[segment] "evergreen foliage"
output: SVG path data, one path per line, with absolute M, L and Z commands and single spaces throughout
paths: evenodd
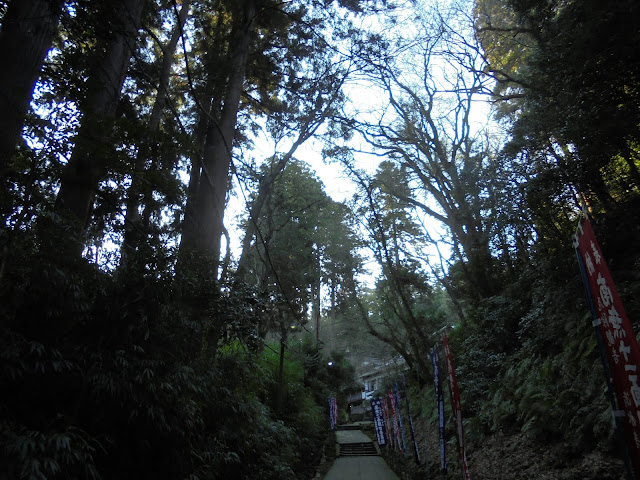
M 208 330 L 192 322 L 165 298 L 172 295 L 167 284 L 156 280 L 145 285 L 150 294 L 138 297 L 136 306 L 112 303 L 125 297 L 112 291 L 118 286 L 114 279 L 102 273 L 88 286 L 66 285 L 67 289 L 78 294 L 62 300 L 68 311 L 50 311 L 51 302 L 45 302 L 41 318 L 74 314 L 80 317 L 71 333 L 46 336 L 39 324 L 29 325 L 38 332 L 37 338 L 19 329 L 4 327 L 2 338 L 2 390 L 11 393 L 2 400 L 2 469 L 12 478 L 225 478 L 307 478 L 316 463 L 326 426 L 326 401 L 313 396 L 349 383 L 349 373 L 327 372 L 326 360 L 317 355 L 315 366 L 304 367 L 303 361 L 287 360 L 285 414 L 276 416 L 273 394 L 277 381 L 277 358 L 261 347 L 260 339 L 247 334 L 247 325 L 253 328 L 271 306 L 254 295 L 249 309 L 250 289 L 241 290 L 243 295 L 222 295 L 210 306 L 214 312 L 228 316 L 226 337 L 220 349 L 208 348 Z M 30 281 L 33 291 L 49 291 L 51 277 L 46 274 Z M 95 297 L 89 301 L 84 294 L 91 290 Z M 313 383 L 313 391 L 305 387 Z

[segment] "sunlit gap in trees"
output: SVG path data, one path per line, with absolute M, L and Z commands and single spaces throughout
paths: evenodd
M 356 184 L 338 161 L 323 157 L 322 150 L 324 146 L 320 139 L 312 138 L 299 147 L 293 158 L 304 161 L 314 172 L 323 185 L 323 189 L 330 198 L 351 207 L 357 188 Z M 225 222 L 230 234 L 232 258 L 237 259 L 240 254 L 242 238 L 244 234 L 242 223 L 247 221 L 248 214 L 247 201 L 251 192 L 249 185 L 233 176 L 233 189 L 225 215 Z M 270 158 L 287 150 L 290 142 L 276 142 L 261 129 L 252 139 L 252 148 L 242 153 L 245 162 L 250 163 L 257 171 L 262 164 Z M 376 279 L 380 273 L 380 267 L 367 249 L 360 249 L 358 253 L 363 256 L 365 269 L 354 273 L 358 283 L 368 288 L 374 288 Z M 362 153 L 357 154 L 359 168 L 364 168 L 371 176 L 375 171 L 380 160 L 377 156 Z M 322 292 L 322 297 L 326 300 L 329 290 Z M 365 235 L 361 229 L 360 235 Z
M 417 100 L 425 96 L 431 103 L 433 127 L 443 140 L 445 147 L 462 139 L 473 143 L 485 162 L 490 162 L 487 152 L 496 151 L 499 145 L 492 145 L 497 135 L 497 126 L 490 123 L 490 105 L 481 93 L 490 90 L 491 85 L 478 78 L 481 60 L 467 51 L 471 42 L 467 36 L 472 35 L 470 5 L 458 5 L 448 10 L 446 21 L 456 25 L 455 31 L 438 31 L 428 28 L 434 6 L 423 1 L 417 8 L 397 9 L 393 18 L 365 18 L 361 27 L 373 33 L 372 41 L 395 42 L 393 58 L 375 58 L 377 45 L 369 44 L 371 51 L 359 53 L 374 56 L 367 68 L 355 71 L 342 86 L 347 102 L 341 114 L 350 131 L 344 138 L 311 138 L 296 151 L 295 157 L 309 164 L 323 183 L 327 193 L 333 199 L 357 208 L 355 197 L 359 187 L 351 169 L 359 171 L 368 179 L 373 179 L 382 161 L 398 161 L 396 144 L 379 144 L 380 131 L 374 130 L 381 125 L 391 129 L 398 129 L 398 122 L 411 122 L 419 130 L 424 119 L 409 117 L 403 118 L 402 106 L 413 94 Z M 410 217 L 422 229 L 421 242 L 414 245 L 411 255 L 436 275 L 446 274 L 448 267 L 446 262 L 452 255 L 450 227 L 414 205 Z M 246 197 L 249 191 L 234 178 L 234 190 L 226 215 L 226 224 L 230 231 L 232 253 L 237 257 L 242 232 L 240 224 L 247 216 Z M 286 150 L 289 139 L 273 140 L 263 126 L 252 136 L 253 146 L 242 154 L 252 165 L 257 166 L 274 155 Z M 409 178 L 409 186 L 420 203 L 444 218 L 448 214 L 425 186 L 419 183 L 425 181 L 414 175 Z M 362 252 L 370 271 L 357 273 L 357 279 L 372 288 L 380 272 L 380 267 L 369 252 Z M 323 158 L 322 149 L 336 144 L 349 150 L 349 158 Z M 365 227 L 361 224 L 360 235 L 366 236 Z M 418 160 L 423 162 L 422 153 L 418 151 Z M 448 161 L 458 162 L 457 158 Z
M 349 139 L 343 143 L 351 153 L 350 162 L 355 170 L 369 170 L 359 161 L 362 155 L 375 160 L 376 169 L 381 162 L 388 161 L 408 171 L 407 186 L 411 190 L 410 217 L 423 230 L 419 242 L 412 245 L 412 256 L 424 266 L 428 262 L 439 276 L 447 272 L 447 261 L 452 255 L 451 211 L 462 209 L 464 200 L 456 199 L 444 206 L 437 196 L 444 194 L 454 197 L 454 186 L 448 170 L 453 169 L 459 177 L 476 155 L 480 157 L 480 168 L 486 168 L 499 148 L 497 125 L 491 123 L 491 108 L 486 94 L 492 89 L 491 82 L 481 75 L 483 59 L 473 39 L 471 4 L 451 2 L 445 6 L 421 1 L 418 7 L 396 11 L 395 17 L 381 18 L 369 25 L 376 41 L 387 43 L 388 57 L 379 57 L 376 45 L 370 45 L 371 62 L 368 69 L 349 82 L 345 88 L 349 102 L 344 116 L 351 129 Z M 447 153 L 453 146 L 461 149 L 459 153 Z M 481 198 L 487 192 L 481 188 L 477 194 Z M 374 168 L 363 176 L 371 178 Z

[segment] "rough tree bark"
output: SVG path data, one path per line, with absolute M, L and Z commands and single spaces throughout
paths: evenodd
M 213 271 L 217 271 L 220 254 L 226 196 L 229 188 L 229 174 L 235 130 L 251 41 L 253 21 L 256 13 L 256 0 L 249 0 L 244 3 L 242 11 L 237 14 L 236 22 L 230 42 L 230 50 L 231 68 L 224 97 L 224 101 L 219 121 L 214 116 L 210 115 L 200 169 L 193 167 L 192 174 L 199 176 L 196 185 L 189 187 L 193 196 L 189 197 L 188 213 L 185 217 L 180 248 L 181 255 L 190 254 L 206 259 Z
M 122 263 L 125 263 L 136 248 L 143 232 L 144 226 L 138 211 L 144 195 L 143 176 L 146 162 L 152 154 L 152 148 L 149 143 L 143 141 L 139 148 L 136 158 L 132 181 L 128 194 L 126 208 L 124 239 L 122 249 Z M 169 79 L 172 67 L 175 61 L 175 52 L 188 16 L 191 0 L 184 0 L 177 16 L 176 22 L 170 39 L 167 44 L 161 46 L 162 54 L 160 78 L 154 103 L 148 122 L 148 130 L 152 135 L 159 129 L 162 115 L 165 110 L 169 86 Z
M 9 159 L 16 149 L 32 95 L 46 55 L 51 46 L 62 9 L 63 2 L 59 0 L 22 0 L 9 2 L 8 8 L 3 18 L 0 33 L 0 63 L 2 70 L 0 77 L 0 179 L 5 178 L 8 173 Z
M 88 90 L 86 100 L 82 106 L 83 114 L 82 123 L 75 140 L 75 147 L 69 161 L 62 174 L 60 190 L 56 199 L 55 210 L 73 222 L 74 245 L 79 255 L 84 245 L 82 237 L 91 219 L 91 212 L 100 181 L 104 176 L 109 151 L 112 147 L 111 135 L 112 124 L 120 98 L 121 92 L 135 44 L 144 4 L 146 0 L 122 0 L 115 14 L 112 28 L 113 36 L 108 39 L 102 39 L 104 46 L 104 55 L 96 61 L 88 79 Z

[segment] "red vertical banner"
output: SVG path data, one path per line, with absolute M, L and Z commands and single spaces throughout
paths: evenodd
M 623 423 L 627 447 L 636 478 L 640 478 L 640 387 L 638 383 L 640 362 L 640 350 L 634 333 L 624 308 L 589 221 L 586 219 L 578 228 L 575 238 L 574 245 L 577 249 L 584 267 L 584 274 L 597 319 L 593 322 L 601 333 L 611 375 L 620 416 L 624 415 Z
M 390 388 L 387 395 L 388 395 L 389 402 L 391 409 L 393 428 L 394 433 L 397 446 L 400 451 L 402 451 L 402 445 L 400 436 L 400 432 L 398 424 L 397 408 L 392 390 Z
M 459 443 L 462 462 L 463 475 L 465 480 L 470 480 L 468 465 L 465 450 L 461 403 L 459 391 L 451 354 L 446 333 L 445 331 L 443 334 L 443 343 L 446 360 L 449 385 L 451 393 L 453 408 L 453 414 L 456 425 L 457 434 Z
M 383 398 L 383 410 L 384 420 L 386 428 L 388 435 L 389 442 L 388 442 L 392 449 L 394 448 L 393 434 L 392 429 L 392 425 L 390 419 L 387 397 L 383 395 L 382 400 Z

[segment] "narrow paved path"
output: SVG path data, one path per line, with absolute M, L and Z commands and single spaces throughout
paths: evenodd
M 398 478 L 389 467 L 381 456 L 342 456 L 337 458 L 329 471 L 324 478 L 324 480 L 398 480 Z M 371 442 L 371 439 L 360 430 L 338 430 L 336 433 L 338 443 L 342 445 L 352 443 Z
M 376 456 L 355 456 L 351 457 L 338 457 L 323 480 L 398 480 L 398 478 L 388 466 L 382 457 Z

